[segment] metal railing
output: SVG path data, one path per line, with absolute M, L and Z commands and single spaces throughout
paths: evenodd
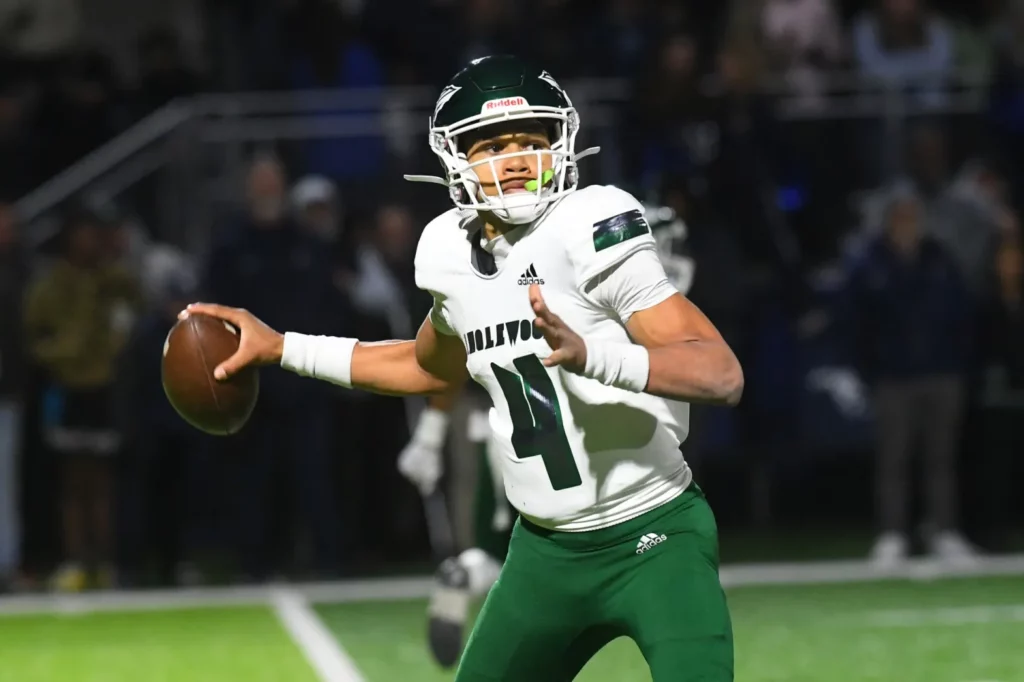
M 29 236 L 39 242 L 48 232 L 56 209 L 74 196 L 92 193 L 115 199 L 148 178 L 163 175 L 156 190 L 164 219 L 177 224 L 158 233 L 181 232 L 183 245 L 198 246 L 210 224 L 210 207 L 225 200 L 214 187 L 237 189 L 249 144 L 322 139 L 373 137 L 408 145 L 425 135 L 425 123 L 433 108 L 436 91 L 425 87 L 277 92 L 202 95 L 169 103 L 20 199 L 15 208 L 22 221 L 35 226 Z M 761 92 L 772 98 L 776 117 L 785 121 L 820 120 L 882 119 L 890 133 L 898 130 L 905 118 L 921 114 L 975 112 L 984 106 L 987 88 L 984 73 L 957 73 L 945 81 L 942 101 L 938 107 L 890 83 L 847 72 L 830 74 L 810 96 L 778 76 L 762 82 Z M 613 138 L 621 105 L 629 103 L 632 95 L 629 83 L 621 80 L 588 79 L 566 84 L 590 131 Z M 702 86 L 711 96 L 722 89 L 721 83 L 709 78 Z

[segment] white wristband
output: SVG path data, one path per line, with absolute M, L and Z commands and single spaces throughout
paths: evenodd
M 450 418 L 448 414 L 436 408 L 426 408 L 421 413 L 413 436 L 413 440 L 425 446 L 435 449 L 443 447 L 447 434 Z
M 584 340 L 587 351 L 587 360 L 583 375 L 596 380 L 606 385 L 639 393 L 644 391 L 647 385 L 649 376 L 649 354 L 646 348 L 637 344 L 614 342 L 589 342 Z
M 348 388 L 352 388 L 351 369 L 353 351 L 359 340 L 351 338 L 307 335 L 290 332 L 284 334 L 283 350 L 280 364 L 282 368 L 304 376 L 312 377 Z

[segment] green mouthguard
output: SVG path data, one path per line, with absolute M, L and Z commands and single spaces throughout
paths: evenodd
M 550 169 L 543 172 L 541 176 L 541 180 L 544 185 L 548 184 L 554 176 L 554 171 Z M 538 190 L 538 181 L 535 179 L 526 182 L 524 186 L 527 191 L 534 192 Z

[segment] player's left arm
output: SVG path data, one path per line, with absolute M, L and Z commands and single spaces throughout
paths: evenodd
M 734 354 L 719 332 L 701 311 L 672 286 L 652 248 L 640 248 L 590 283 L 589 294 L 596 302 L 617 314 L 632 338 L 633 343 L 584 338 L 571 329 L 544 301 L 540 287 L 531 286 L 530 299 L 537 318 L 535 324 L 544 334 L 553 352 L 544 362 L 613 386 L 681 401 L 731 405 L 738 403 L 744 384 L 742 369 Z

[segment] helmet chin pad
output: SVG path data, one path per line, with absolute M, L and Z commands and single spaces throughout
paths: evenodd
M 541 196 L 534 192 L 522 192 L 502 197 L 487 196 L 480 208 L 489 212 L 504 223 L 515 225 L 530 223 L 539 218 L 547 208 L 548 202 L 545 197 Z

